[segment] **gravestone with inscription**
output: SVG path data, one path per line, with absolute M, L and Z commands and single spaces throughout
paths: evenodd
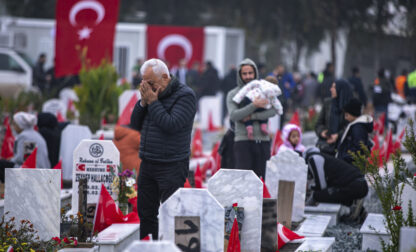
M 268 189 L 270 193 L 272 198 L 277 198 L 279 185 L 279 180 L 291 181 L 295 181 L 294 195 L 293 202 L 292 221 L 298 222 L 302 220 L 304 215 L 305 201 L 306 192 L 307 172 L 307 166 L 303 158 L 299 156 L 296 152 L 289 150 L 280 152 L 280 153 L 274 156 L 267 162 L 266 167 L 266 178 L 265 182 Z
M 180 188 L 167 200 L 160 206 L 159 213 L 159 238 L 165 240 L 173 241 L 179 247 L 184 251 L 193 251 L 198 247 L 201 249 L 196 251 L 213 251 L 218 252 L 223 251 L 224 241 L 224 209 L 216 199 L 205 189 Z
M 220 169 L 214 176 L 209 179 L 208 184 L 208 189 L 214 196 L 224 207 L 233 205 L 235 203 L 244 208 L 244 219 L 241 234 L 241 251 L 260 251 L 261 243 L 262 216 L 263 198 L 263 184 L 253 171 L 249 170 L 227 169 Z
M 111 140 L 82 140 L 81 142 L 75 150 L 73 154 L 73 183 L 72 210 L 74 213 L 78 212 L 78 185 L 80 179 L 87 178 L 87 216 L 94 213 L 96 203 L 98 202 L 101 185 L 103 183 L 114 200 L 117 196 L 113 194 L 111 187 L 114 178 L 110 170 L 113 169 L 117 175 L 117 167 L 120 163 L 120 155 L 118 150 Z
M 62 160 L 62 172 L 64 180 L 72 180 L 73 170 L 73 153 L 75 149 L 83 139 L 91 139 L 92 134 L 90 130 L 87 126 L 73 125 L 68 125 L 63 129 L 61 136 L 60 151 L 59 155 Z

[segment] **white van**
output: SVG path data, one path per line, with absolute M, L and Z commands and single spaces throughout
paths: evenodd
M 10 97 L 15 95 L 21 91 L 29 89 L 32 85 L 32 69 L 33 64 L 27 56 L 12 49 L 6 48 L 0 48 L 0 96 L 5 97 Z

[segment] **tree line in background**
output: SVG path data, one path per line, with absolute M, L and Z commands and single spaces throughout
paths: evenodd
M 289 67 L 294 71 L 298 70 L 300 54 L 302 50 L 311 53 L 317 50 L 321 41 L 328 35 L 331 42 L 331 54 L 332 62 L 336 62 L 336 56 L 337 31 L 344 29 L 348 30 L 350 34 L 358 34 L 353 39 L 362 43 L 372 43 L 376 51 L 380 47 L 379 38 L 391 32 L 388 27 L 393 22 L 405 24 L 394 28 L 402 36 L 412 41 L 413 48 L 409 48 L 409 59 L 416 64 L 416 0 L 307 0 L 261 0 L 257 1 L 247 0 L 230 0 L 224 1 L 218 0 L 204 1 L 182 0 L 120 0 L 119 21 L 166 25 L 203 26 L 211 25 L 243 28 L 246 33 L 246 55 L 256 60 L 272 65 L 282 62 L 282 49 L 290 50 L 294 56 Z M 41 1 L 31 0 L 18 1 L 12 0 L 4 0 L 4 5 L 8 14 L 12 16 L 40 18 L 55 18 L 55 12 L 56 0 L 45 0 Z M 371 34 L 374 38 L 371 42 L 360 36 L 363 32 Z M 379 66 L 379 56 L 375 55 L 374 64 L 376 70 Z

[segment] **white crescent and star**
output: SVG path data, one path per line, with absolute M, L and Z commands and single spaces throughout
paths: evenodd
M 105 9 L 101 3 L 97 1 L 93 0 L 82 0 L 73 5 L 69 13 L 69 21 L 71 25 L 75 27 L 77 24 L 76 17 L 79 12 L 85 9 L 90 9 L 96 12 L 97 13 L 97 17 L 95 21 L 95 25 L 98 25 L 103 19 L 105 15 Z M 86 26 L 85 26 L 77 32 L 79 36 L 79 40 L 88 39 L 93 29 Z
M 165 59 L 165 53 L 168 47 L 175 45 L 182 47 L 185 52 L 185 57 L 184 57 L 187 62 L 191 59 L 193 50 L 192 44 L 185 36 L 178 34 L 173 34 L 163 37 L 163 38 L 159 43 L 157 49 L 157 54 L 158 58 Z

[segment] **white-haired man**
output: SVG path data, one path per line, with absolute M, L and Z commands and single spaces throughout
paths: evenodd
M 140 230 L 141 239 L 151 233 L 155 240 L 158 238 L 158 210 L 160 203 L 166 200 L 179 188 L 183 186 L 188 174 L 189 164 L 191 134 L 196 108 L 196 97 L 193 91 L 187 86 L 181 83 L 174 77 L 170 75 L 167 66 L 160 59 L 150 59 L 144 63 L 140 69 L 143 79 L 140 85 L 141 100 L 136 103 L 131 118 L 131 127 L 140 131 L 141 135 L 139 155 L 142 160 L 138 178 L 138 210 L 141 221 Z

